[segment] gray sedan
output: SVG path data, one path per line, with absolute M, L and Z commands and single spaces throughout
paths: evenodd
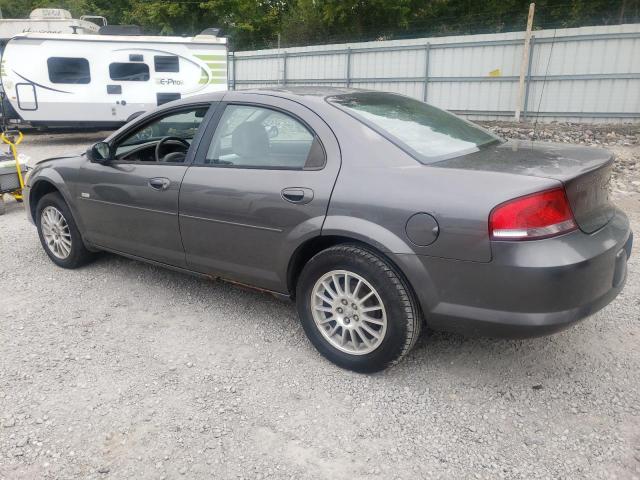
M 177 101 L 140 116 L 82 155 L 44 160 L 30 174 L 25 191 L 29 215 L 37 227 L 42 245 L 53 262 L 62 267 L 75 269 L 93 258 L 97 251 L 106 251 L 190 273 L 227 280 L 294 299 L 306 334 L 320 352 L 339 366 L 362 372 L 378 371 L 397 362 L 414 346 L 424 323 L 433 329 L 499 336 L 535 336 L 559 330 L 609 304 L 623 287 L 633 237 L 626 216 L 609 202 L 608 185 L 613 158 L 606 150 L 532 142 L 508 142 L 450 113 L 401 95 L 358 89 L 301 89 L 225 92 Z

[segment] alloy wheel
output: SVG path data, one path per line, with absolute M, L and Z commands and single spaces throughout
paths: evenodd
M 345 270 L 334 270 L 325 274 L 317 281 L 312 290 L 311 306 L 313 318 L 317 327 L 328 342 L 334 347 L 343 352 L 354 355 L 362 355 L 370 353 L 380 346 L 385 336 L 387 329 L 387 318 L 385 306 L 379 294 L 368 281 L 356 273 Z
M 41 217 L 41 226 L 44 239 L 48 249 L 54 256 L 62 260 L 66 259 L 71 254 L 72 244 L 71 232 L 67 221 L 61 212 L 56 208 L 52 206 L 47 206 L 42 210 Z

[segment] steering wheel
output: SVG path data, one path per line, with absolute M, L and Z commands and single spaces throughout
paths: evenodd
M 184 139 L 180 137 L 174 136 L 166 136 L 159 140 L 155 148 L 155 157 L 157 162 L 161 162 L 162 155 L 160 155 L 163 145 L 168 141 L 172 140 L 181 143 L 185 146 L 187 150 L 190 148 L 190 144 Z

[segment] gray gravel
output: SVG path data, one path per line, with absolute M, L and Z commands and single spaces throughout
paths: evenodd
M 426 335 L 399 366 L 371 377 L 343 371 L 324 360 L 307 341 L 291 304 L 225 284 L 209 282 L 109 255 L 78 271 L 57 269 L 45 256 L 20 204 L 11 203 L 0 223 L 0 479 L 168 479 L 185 478 L 276 479 L 557 478 L 640 478 L 640 250 L 634 248 L 626 289 L 610 306 L 577 326 L 554 336 L 524 341 L 470 339 L 444 334 Z M 29 137 L 22 151 L 33 157 L 59 153 L 89 139 L 59 137 L 51 147 L 45 137 Z M 619 204 L 629 213 L 636 232 L 640 232 L 640 194 L 632 192 L 619 197 Z

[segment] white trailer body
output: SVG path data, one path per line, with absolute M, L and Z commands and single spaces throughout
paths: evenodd
M 2 83 L 13 117 L 36 126 L 114 126 L 123 124 L 132 114 L 148 110 L 169 101 L 197 94 L 227 89 L 227 40 L 209 34 L 186 38 L 180 37 L 91 35 L 59 35 L 27 34 L 14 37 L 7 43 L 0 67 Z

